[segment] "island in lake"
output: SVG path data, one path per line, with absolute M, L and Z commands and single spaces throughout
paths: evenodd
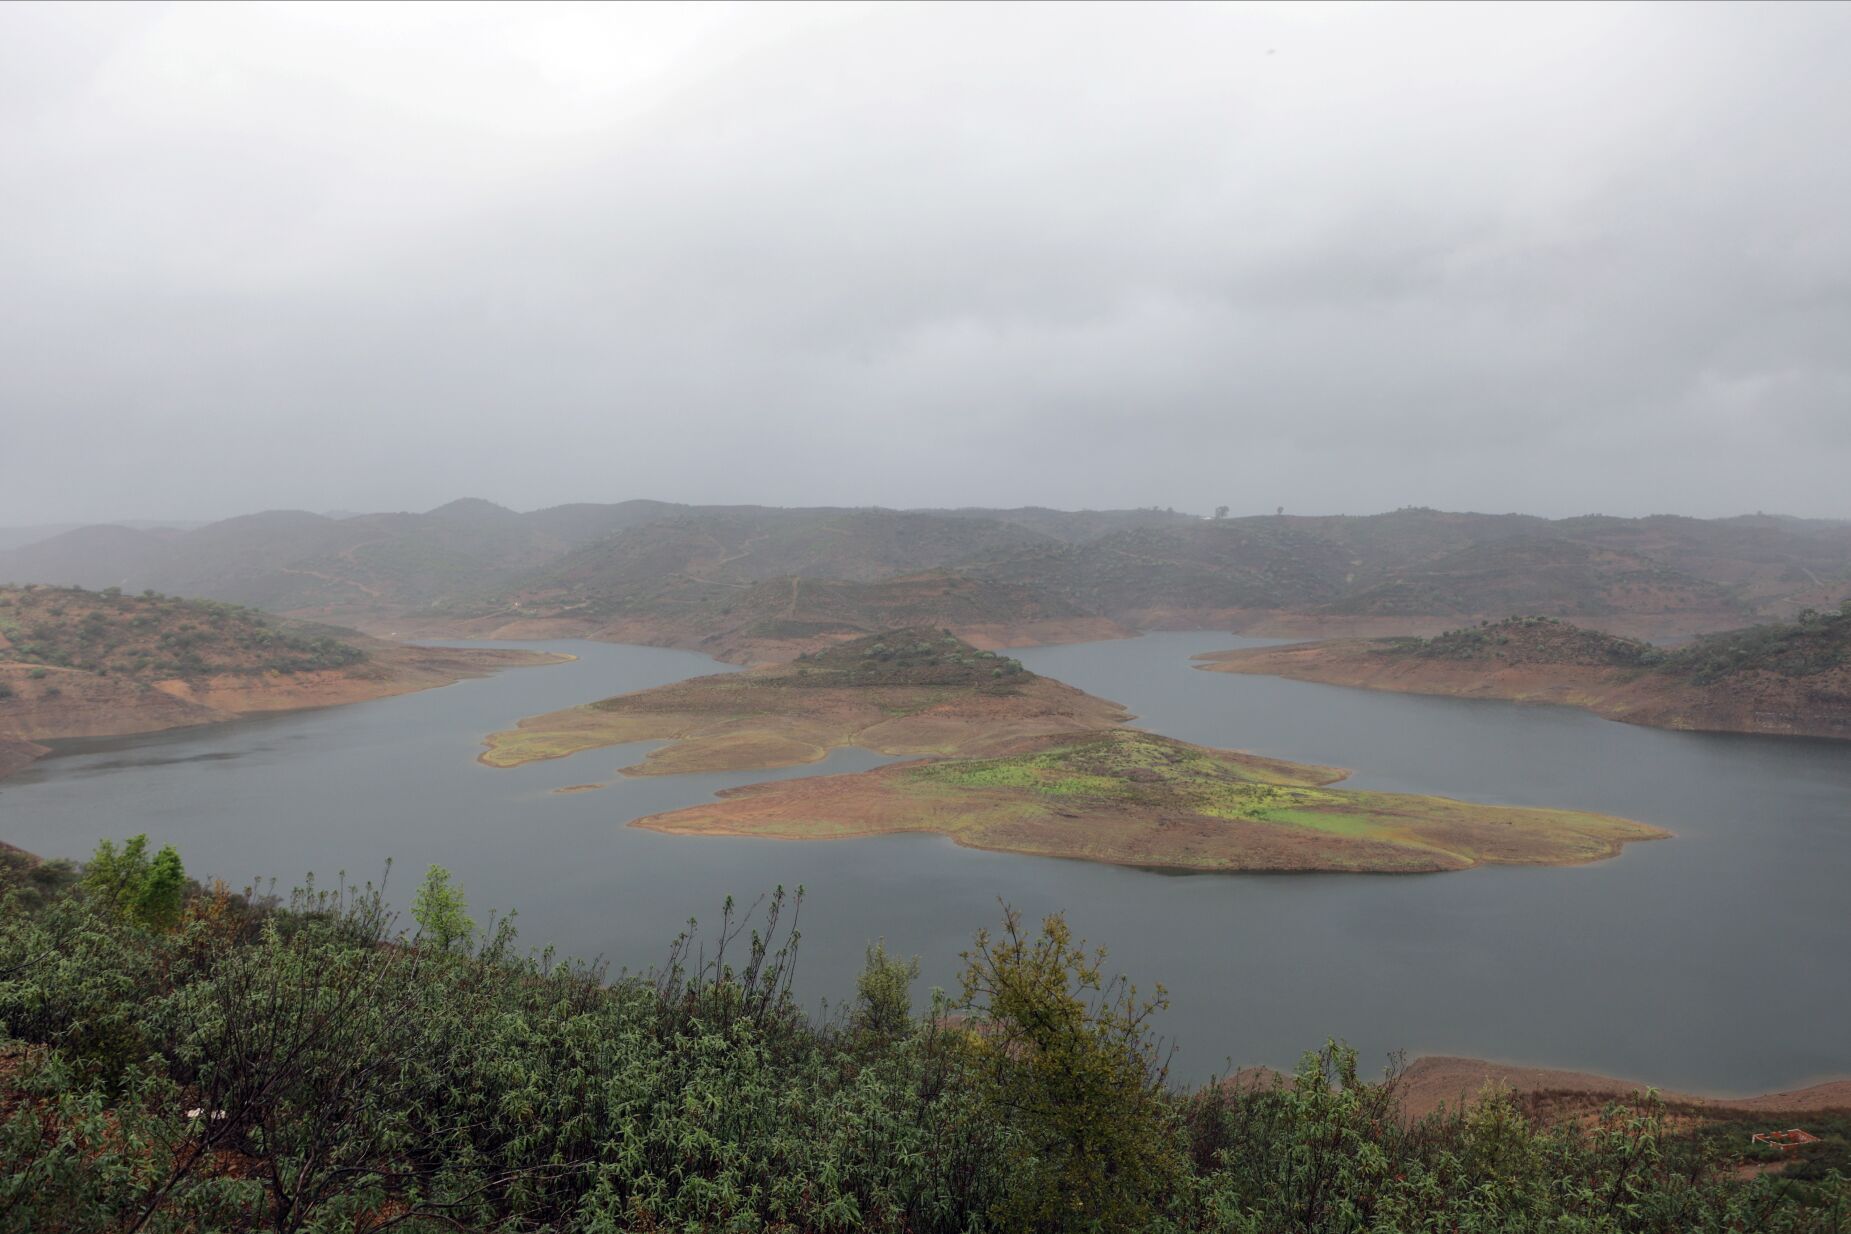
M 1209 671 L 1267 675 L 1375 690 L 1565 704 L 1583 707 L 1611 719 L 1666 728 L 1851 739 L 1851 600 L 1834 612 L 1806 611 L 1790 622 L 1774 622 L 1704 637 L 1682 648 L 1666 649 L 1544 617 L 1520 617 L 1452 631 L 1435 637 L 1332 641 L 1207 653 L 1196 658 Z
M 163 596 L 31 585 L 0 588 L 0 775 L 11 773 L 50 751 L 41 742 L 63 738 L 118 736 L 226 721 L 247 714 L 341 704 L 431 688 L 501 668 L 556 662 L 570 657 L 521 649 L 433 648 L 387 642 L 337 628 L 286 621 L 239 606 Z
M 688 681 L 531 718 L 489 738 L 482 762 L 503 767 L 648 739 L 669 741 L 626 773 L 646 774 L 767 768 L 819 760 L 833 747 L 848 746 L 928 757 L 861 773 L 783 781 L 733 790 L 714 802 L 636 820 L 632 825 L 665 832 L 821 840 L 908 831 L 938 831 L 967 846 L 1129 865 L 1196 870 L 1433 872 L 1491 863 L 1566 865 L 1611 858 L 1627 842 L 1664 837 L 1661 829 L 1610 816 L 1331 788 L 1345 772 L 1190 744 L 1123 726 L 1132 718 L 1122 709 L 936 630 L 915 629 L 843 643 L 784 664 Z

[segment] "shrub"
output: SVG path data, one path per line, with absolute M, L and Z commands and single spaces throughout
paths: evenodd
M 910 987 L 921 971 L 918 956 L 904 961 L 888 955 L 883 940 L 877 940 L 866 948 L 864 969 L 857 979 L 857 1000 L 854 1016 L 854 1026 L 859 1033 L 881 1040 L 890 1040 L 905 1034 L 911 1026 L 911 1008 Z
M 443 952 L 457 945 L 466 945 L 474 933 L 474 926 L 468 914 L 467 903 L 462 887 L 452 883 L 452 874 L 442 866 L 431 865 L 414 898 L 411 914 L 419 927 L 419 939 Z
M 101 841 L 84 871 L 83 885 L 90 893 L 130 919 L 154 930 L 170 929 L 178 923 L 186 892 L 187 882 L 181 858 L 172 845 L 165 845 L 150 859 L 147 854 L 148 841 L 145 834 L 129 838 L 120 850 L 108 839 Z
M 978 1016 L 982 1028 L 971 1038 L 987 1106 L 1019 1133 L 1009 1164 L 1014 1183 L 993 1214 L 1004 1230 L 1146 1229 L 1161 1203 L 1180 1183 L 1184 1161 L 1174 1109 L 1163 1099 L 1166 1069 L 1150 1027 L 1151 1016 L 1167 1005 L 1161 986 L 1149 1000 L 1123 979 L 1103 977 L 1104 950 L 1087 952 L 1058 913 L 1045 919 L 1038 933 L 1028 934 L 1014 910 L 1006 908 L 1000 933 L 979 932 L 965 959 L 960 1006 Z
M 1163 999 L 1141 1000 L 1053 916 L 1031 931 L 1011 912 L 967 954 L 958 1019 L 941 996 L 916 1020 L 906 994 L 917 968 L 873 945 L 846 1025 L 809 1020 L 791 995 L 799 897 L 771 896 L 763 914 L 724 909 L 717 934 L 682 933 L 659 970 L 609 981 L 598 967 L 517 954 L 505 923 L 475 949 L 406 946 L 376 888 L 300 891 L 287 902 L 217 891 L 192 897 L 177 929 L 156 928 L 118 907 L 119 871 L 156 865 L 134 840 L 92 865 L 80 890 L 50 874 L 32 896 L 26 862 L 0 862 L 0 1230 L 561 1231 L 761 1230 L 885 1234 L 1192 1234 L 1383 1234 L 1387 1231 L 1826 1234 L 1846 1229 L 1851 1191 L 1823 1157 L 1799 1159 L 1806 1178 L 1733 1179 L 1738 1157 L 1690 1135 L 1649 1095 L 1555 1130 L 1536 1126 L 1508 1097 L 1412 1124 L 1401 1118 L 1394 1086 L 1361 1077 L 1354 1052 L 1333 1043 L 1272 1085 L 1170 1089 L 1147 1018 Z

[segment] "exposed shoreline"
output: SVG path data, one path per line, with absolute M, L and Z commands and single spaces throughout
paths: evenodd
M 633 820 L 632 826 L 666 832 L 804 840 L 918 831 L 942 833 L 966 847 L 1147 868 L 1205 872 L 1261 871 L 1426 873 L 1491 864 L 1573 865 L 1613 858 L 1628 843 L 1667 837 L 1663 829 L 1600 814 L 1462 802 L 1443 797 L 1328 788 L 1348 772 L 1187 743 L 1125 726 L 1133 718 L 1125 709 L 933 630 L 918 628 L 844 643 L 790 663 L 688 680 L 531 717 L 486 738 L 478 761 L 500 769 L 643 741 L 664 742 L 622 775 L 764 770 L 818 762 L 845 745 L 918 760 L 853 774 L 781 780 L 735 788 L 709 802 Z
M 1404 1112 L 1411 1118 L 1475 1103 L 1488 1086 L 1524 1095 L 1550 1095 L 1561 1104 L 1592 1103 L 1622 1099 L 1653 1087 L 1645 1084 L 1589 1072 L 1515 1064 L 1448 1055 L 1417 1056 L 1401 1074 L 1397 1083 Z M 1666 1104 L 1722 1112 L 1793 1114 L 1851 1110 L 1851 1076 L 1782 1091 L 1735 1097 L 1665 1090 L 1657 1091 Z
M 369 659 L 349 668 L 283 674 L 234 673 L 142 683 L 62 668 L 43 669 L 45 680 L 59 687 L 52 699 L 13 698 L 0 703 L 0 778 L 17 771 L 54 751 L 41 742 L 82 738 L 129 736 L 229 722 L 251 715 L 317 709 L 423 691 L 508 668 L 541 666 L 574 660 L 569 654 L 518 648 L 443 648 L 368 641 Z M 23 679 L 38 665 L 0 664 L 0 680 Z
M 833 840 L 912 832 L 940 833 L 961 846 L 1028 856 L 1068 858 L 1138 868 L 1204 873 L 1439 873 L 1489 864 L 1577 866 L 1616 857 L 1626 844 L 1666 838 L 1672 833 L 1630 820 L 1583 812 L 1486 805 L 1439 797 L 1329 789 L 1348 773 L 1182 743 L 1133 729 L 1071 734 L 1020 741 L 1000 759 L 919 760 L 854 773 L 769 782 L 723 791 L 714 801 L 638 818 L 627 825 L 670 834 L 747 837 L 785 841 Z

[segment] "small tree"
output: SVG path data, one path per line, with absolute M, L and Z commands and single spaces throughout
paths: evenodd
M 184 903 L 187 880 L 180 854 L 170 845 L 165 845 L 150 859 L 147 854 L 148 838 L 143 834 L 127 839 L 119 851 L 111 840 L 102 840 L 84 871 L 83 883 L 87 890 L 119 913 L 153 930 L 167 930 L 178 924 Z
M 1103 977 L 1104 950 L 1088 952 L 1058 913 L 1045 919 L 1037 935 L 1024 931 L 1019 914 L 1005 905 L 1003 930 L 995 937 L 980 930 L 965 960 L 959 1005 L 978 1020 L 968 1039 L 990 1116 L 1015 1129 L 1015 1178 L 995 1217 L 1002 1229 L 1051 1233 L 1148 1228 L 1180 1181 L 1187 1164 L 1181 1130 L 1163 1090 L 1167 1070 L 1149 1020 L 1168 1003 L 1160 986 L 1149 1000 L 1121 977 Z
M 132 912 L 144 924 L 159 930 L 171 929 L 179 923 L 184 903 L 187 880 L 183 864 L 177 851 L 172 845 L 164 845 L 156 854 L 135 891 Z
M 438 950 L 447 950 L 455 945 L 467 943 L 474 931 L 463 889 L 459 884 L 453 884 L 451 872 L 441 866 L 432 864 L 414 898 L 411 914 L 419 927 L 418 941 L 427 941 Z
M 864 969 L 857 979 L 857 1002 L 853 1022 L 857 1031 L 879 1040 L 891 1040 L 905 1034 L 911 1023 L 910 985 L 920 973 L 920 962 L 917 956 L 905 961 L 888 955 L 883 940 L 877 940 L 866 948 Z
M 1220 505 L 1215 508 L 1214 517 L 1217 520 L 1224 520 L 1228 515 L 1230 507 L 1226 505 Z

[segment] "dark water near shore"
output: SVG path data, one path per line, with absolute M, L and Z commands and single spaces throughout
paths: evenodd
M 952 985 L 958 952 L 1004 897 L 1031 916 L 1059 908 L 1142 984 L 1163 980 L 1175 1003 L 1163 1026 L 1181 1045 L 1180 1070 L 1193 1079 L 1231 1060 L 1285 1064 L 1327 1036 L 1343 1036 L 1378 1061 L 1390 1051 L 1470 1054 L 1613 1073 L 1679 1088 L 1745 1093 L 1851 1072 L 1851 744 L 1684 734 L 1621 726 L 1574 710 L 1370 693 L 1191 669 L 1188 654 L 1254 641 L 1198 633 L 1024 651 L 1029 667 L 1132 707 L 1145 727 L 1190 740 L 1352 768 L 1356 786 L 1612 812 L 1672 828 L 1677 839 L 1631 847 L 1615 861 L 1573 869 L 1487 869 L 1428 876 L 1289 875 L 1182 876 L 964 850 L 930 835 L 809 843 L 670 837 L 623 827 L 624 821 L 770 776 L 748 773 L 618 781 L 602 791 L 560 796 L 551 788 L 607 779 L 646 745 L 501 771 L 474 763 L 481 736 L 522 716 L 717 669 L 694 653 L 587 643 L 547 644 L 583 658 L 379 702 L 136 738 L 64 743 L 58 755 L 0 784 L 0 838 L 45 855 L 84 856 L 100 838 L 142 832 L 179 845 L 193 874 L 230 880 L 377 877 L 388 857 L 399 902 L 433 861 L 454 870 L 478 914 L 518 907 L 522 939 L 634 968 L 653 963 L 688 916 L 712 920 L 722 897 L 806 884 L 799 985 L 810 1000 L 847 994 L 867 939 L 924 957 L 926 984 Z M 846 750 L 786 776 L 861 769 L 883 760 Z

